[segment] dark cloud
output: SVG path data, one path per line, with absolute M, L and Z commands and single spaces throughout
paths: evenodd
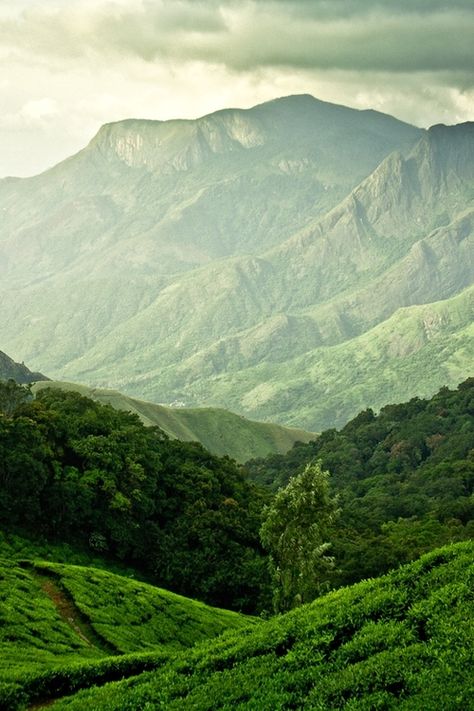
M 311 93 L 322 99 L 360 108 L 375 108 L 421 126 L 442 122 L 453 123 L 474 119 L 474 0 L 14 0 L 0 0 L 0 60 L 7 69 L 0 78 L 0 139 L 5 147 L 0 159 L 0 174 L 31 173 L 82 147 L 102 123 L 131 116 L 154 118 L 192 117 L 228 106 L 249 106 L 284 94 Z
M 0 22 L 0 37 L 4 45 L 28 46 L 32 51 L 78 57 L 89 52 L 133 55 L 149 62 L 160 60 L 182 61 L 197 60 L 221 64 L 235 71 L 247 71 L 269 66 L 302 68 L 397 72 L 444 71 L 471 73 L 474 69 L 474 13 L 472 0 L 455 0 L 448 5 L 437 0 L 405 0 L 380 2 L 375 0 L 267 0 L 237 2 L 230 0 L 200 2 L 195 0 L 148 1 L 124 3 L 100 2 L 93 6 L 72 0 L 67 4 L 48 8 L 48 1 L 24 11 L 17 19 Z

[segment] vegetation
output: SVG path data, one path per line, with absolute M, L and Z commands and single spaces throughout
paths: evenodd
M 313 464 L 308 464 L 302 472 L 291 478 L 287 486 L 279 490 L 272 501 L 264 511 L 264 518 L 260 533 L 262 543 L 270 553 L 269 563 L 274 583 L 274 607 L 276 612 L 286 611 L 305 602 L 309 602 L 320 594 L 328 577 L 328 572 L 333 566 L 333 558 L 328 555 L 330 544 L 327 540 L 328 532 L 334 524 L 339 512 L 335 500 L 331 499 L 329 491 L 329 473 L 321 470 L 320 462 Z
M 36 562 L 33 570 L 47 578 L 52 577 L 71 599 L 90 624 L 95 632 L 117 652 L 124 653 L 147 651 L 161 647 L 169 649 L 181 649 L 189 647 L 200 641 L 217 635 L 228 629 L 239 629 L 251 623 L 254 619 L 229 611 L 210 607 L 200 602 L 183 597 L 139 581 L 132 580 L 103 570 L 87 567 Z
M 32 397 L 30 386 L 26 386 L 18 385 L 12 378 L 6 381 L 0 380 L 0 412 L 7 416 L 12 415 L 19 406 L 32 399 Z
M 0 557 L 0 654 L 2 661 L 0 672 L 0 682 L 16 680 L 24 673 L 32 674 L 61 664 L 65 665 L 76 662 L 80 659 L 84 661 L 97 659 L 104 655 L 101 650 L 86 643 L 60 615 L 52 600 L 42 589 L 37 579 L 30 569 L 19 567 L 18 562 Z
M 261 624 L 256 628 L 242 631 L 163 660 L 157 670 L 131 679 L 89 690 L 59 701 L 52 707 L 60 711 L 93 708 L 97 711 L 139 710 L 156 708 L 205 710 L 234 708 L 267 710 L 308 708 L 321 710 L 390 709 L 459 711 L 470 708 L 474 687 L 468 671 L 473 665 L 474 574 L 472 542 L 449 546 L 426 555 L 418 561 L 377 580 L 364 581 L 350 588 L 332 592 L 310 604 Z
M 377 416 L 370 410 L 363 411 L 339 431 L 333 429 L 325 431 L 313 443 L 297 445 L 286 455 L 248 462 L 247 469 L 254 480 L 273 489 L 284 486 L 311 461 L 319 460 L 331 473 L 331 489 L 338 497 L 341 514 L 336 526 L 328 535 L 333 545 L 331 551 L 337 562 L 337 568 L 332 575 L 332 585 L 347 584 L 366 577 L 380 574 L 437 546 L 472 537 L 474 530 L 474 378 L 461 383 L 455 391 L 444 388 L 429 400 L 413 399 L 407 403 L 384 406 Z
M 76 384 L 50 381 L 38 383 L 32 388 L 34 393 L 45 387 L 53 387 L 74 391 L 105 404 L 109 404 L 116 409 L 136 413 L 145 425 L 157 426 L 171 438 L 183 441 L 198 441 L 210 452 L 218 456 L 227 455 L 241 463 L 253 458 L 266 456 L 272 453 L 286 453 L 296 441 L 307 442 L 314 438 L 315 434 L 300 429 L 284 427 L 276 424 L 253 421 L 223 409 L 211 408 L 200 408 L 168 407 L 129 397 L 115 390 L 98 389 Z
M 21 527 L 30 533 L 89 548 L 92 552 L 105 553 L 139 569 L 160 585 L 222 607 L 246 610 L 258 609 L 264 602 L 267 575 L 265 559 L 259 544 L 260 511 L 265 497 L 256 486 L 249 483 L 232 460 L 213 457 L 198 444 L 173 441 L 157 428 L 144 427 L 136 415 L 117 411 L 71 392 L 43 390 L 34 401 L 20 405 L 11 416 L 0 416 L 0 521 L 4 527 Z
M 21 562 L 1 557 L 0 562 L 0 597 L 1 601 L 0 650 L 3 663 L 0 680 L 13 681 L 26 674 L 30 675 L 73 663 L 101 658 L 108 655 L 161 649 L 170 651 L 189 647 L 200 641 L 217 635 L 228 629 L 240 629 L 252 623 L 254 619 L 228 611 L 209 607 L 201 603 L 122 576 L 88 567 L 55 564 L 38 561 Z

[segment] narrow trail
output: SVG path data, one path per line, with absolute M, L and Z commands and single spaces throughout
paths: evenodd
M 112 644 L 98 633 L 92 626 L 88 618 L 79 610 L 70 594 L 61 587 L 56 580 L 54 574 L 47 570 L 35 568 L 32 572 L 44 593 L 50 598 L 57 610 L 62 620 L 65 621 L 84 643 L 93 648 L 106 655 L 118 655 L 122 653 Z
M 43 568 L 37 568 L 29 563 L 30 572 L 36 579 L 41 589 L 52 601 L 62 620 L 64 620 L 79 638 L 90 648 L 95 649 L 100 653 L 99 657 L 122 656 L 123 652 L 119 650 L 97 632 L 92 626 L 88 617 L 80 611 L 71 595 L 61 587 L 60 580 L 53 571 Z M 103 676 L 99 674 L 98 678 L 92 679 L 87 683 L 78 687 L 77 691 L 94 686 L 102 686 L 109 682 L 132 677 L 154 668 L 154 664 L 150 667 L 149 661 L 144 660 L 143 665 L 139 665 L 128 673 L 121 669 L 110 670 Z M 41 698 L 37 698 L 28 705 L 28 711 L 37 711 L 51 707 L 58 700 L 74 694 L 76 690 L 58 691 L 50 696 L 46 695 Z
M 37 581 L 41 589 L 52 601 L 60 617 L 88 647 L 97 650 L 101 656 L 121 656 L 122 652 L 120 651 L 94 630 L 88 618 L 79 610 L 70 594 L 61 587 L 54 573 L 46 569 L 38 568 L 28 566 L 32 575 Z M 52 697 L 40 699 L 28 706 L 28 711 L 37 711 L 50 707 L 64 695 L 59 694 Z
M 99 649 L 92 639 L 92 635 L 88 635 L 85 630 L 86 626 L 84 619 L 80 620 L 80 613 L 70 598 L 67 598 L 63 591 L 50 579 L 45 579 L 40 581 L 41 588 L 53 602 L 60 616 L 87 645 Z

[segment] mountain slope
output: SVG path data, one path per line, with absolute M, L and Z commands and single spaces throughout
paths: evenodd
M 362 112 L 321 102 L 307 95 L 283 98 L 248 110 L 224 110 L 193 121 L 150 121 L 130 120 L 104 126 L 84 150 L 45 173 L 30 179 L 7 179 L 0 182 L 0 203 L 2 207 L 1 276 L 23 286 L 52 277 L 60 270 L 71 269 L 82 279 L 87 272 L 140 278 L 184 270 L 224 256 L 260 251 L 263 247 L 278 243 L 297 227 L 334 204 L 394 149 L 408 149 L 423 131 L 376 112 Z
M 31 179 L 7 179 L 0 182 L 0 265 L 1 287 L 0 315 L 5 346 L 12 353 L 22 352 L 21 343 L 26 343 L 25 357 L 58 376 L 59 369 L 148 307 L 175 274 L 232 255 L 256 253 L 287 238 L 290 234 L 334 205 L 395 148 L 407 151 L 423 132 L 377 112 L 359 111 L 321 102 L 309 96 L 296 96 L 270 102 L 246 111 L 227 110 L 193 121 L 126 121 L 104 127 L 83 151 L 43 174 Z
M 301 429 L 289 428 L 274 424 L 249 420 L 226 410 L 213 408 L 197 408 L 167 407 L 129 397 L 117 391 L 91 388 L 70 383 L 49 381 L 35 385 L 34 392 L 38 391 L 44 387 L 56 387 L 77 392 L 104 404 L 110 404 L 116 409 L 136 413 L 145 425 L 159 427 L 170 437 L 184 441 L 198 441 L 213 454 L 220 456 L 227 455 L 242 463 L 252 458 L 274 453 L 286 453 L 296 441 L 307 442 L 314 438 L 315 434 Z
M 38 381 L 46 381 L 49 379 L 40 373 L 32 372 L 22 363 L 17 363 L 3 352 L 0 350 L 0 380 L 7 380 L 11 379 L 21 384 L 26 384 Z
M 320 431 L 328 427 L 341 426 L 351 417 L 367 407 L 380 408 L 388 401 L 395 402 L 415 396 L 426 397 L 443 385 L 454 386 L 473 371 L 474 327 L 474 287 L 470 287 L 459 295 L 443 301 L 399 309 L 388 319 L 365 333 L 346 342 L 332 346 L 316 348 L 283 363 L 266 362 L 212 380 L 214 400 L 227 402 L 235 411 L 241 408 L 252 416 L 262 418 L 270 416 L 289 424 L 293 422 Z M 197 381 L 196 391 L 200 392 L 209 384 Z
M 399 308 L 449 299 L 472 284 L 474 272 L 474 123 L 455 127 L 434 127 L 423 137 L 407 158 L 393 153 L 337 207 L 282 244 L 258 256 L 229 259 L 189 273 L 168 286 L 140 313 L 115 328 L 103 339 L 61 370 L 67 377 L 107 384 L 111 378 L 126 391 L 171 400 L 229 406 L 234 410 L 318 430 L 334 423 L 315 414 L 302 416 L 288 396 L 279 408 L 255 406 L 263 389 L 284 391 L 286 382 L 297 376 L 303 396 L 307 374 L 304 362 L 294 361 L 318 349 L 347 343 L 348 355 L 356 347 L 352 341 L 393 316 Z M 408 390 L 380 390 L 379 401 L 356 402 L 340 414 L 344 420 L 363 406 L 406 397 Z M 452 384 L 470 373 L 457 371 L 452 378 L 438 368 L 430 371 L 431 393 L 443 383 Z M 464 326 L 473 318 L 470 306 L 466 303 Z M 378 367 L 393 368 L 393 361 L 381 359 Z M 284 377 L 260 378 L 273 370 Z M 322 379 L 321 388 L 335 396 Z M 343 389 L 348 385 L 345 376 L 339 380 Z M 386 343 L 381 350 L 391 352 Z
M 297 424 L 316 430 L 335 423 L 284 395 L 285 382 L 297 379 L 302 396 L 313 387 L 303 368 L 316 354 L 328 362 L 332 348 L 344 344 L 352 354 L 356 341 L 395 315 L 398 309 L 450 300 L 472 285 L 474 272 L 474 123 L 419 131 L 375 112 L 357 112 L 302 96 L 283 99 L 244 111 L 227 110 L 195 121 L 155 122 L 128 121 L 104 127 L 84 151 L 35 179 L 0 183 L 0 205 L 4 206 L 3 273 L 0 310 L 5 346 L 13 353 L 19 352 L 57 379 L 84 382 L 159 401 L 232 408 L 240 413 Z M 438 366 L 428 374 L 431 393 L 443 383 L 453 384 L 470 372 L 458 372 L 447 381 L 445 369 Z M 401 399 L 419 390 L 407 392 L 402 379 L 394 391 L 380 389 L 380 402 Z M 378 360 L 374 381 L 395 366 L 389 356 Z M 336 416 L 345 419 L 364 405 L 377 405 L 372 401 L 351 403 Z M 320 387 L 331 399 L 332 378 Z M 469 347 L 469 332 L 460 337 Z M 391 350 L 380 343 L 380 353 Z
M 473 543 L 464 543 L 440 549 L 389 575 L 329 594 L 310 604 L 266 622 L 253 629 L 199 646 L 164 662 L 156 671 L 81 693 L 55 703 L 54 710 L 93 708 L 97 711 L 162 707 L 168 709 L 192 708 L 196 711 L 224 708 L 271 710 L 277 708 L 348 709 L 445 709 L 449 711 L 470 708 L 474 687 L 466 670 L 472 666 L 474 631 L 469 621 L 473 614 Z

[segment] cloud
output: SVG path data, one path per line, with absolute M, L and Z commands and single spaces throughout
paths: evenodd
M 322 69 L 356 69 L 360 71 L 382 70 L 394 72 L 439 71 L 473 72 L 474 68 L 472 41 L 474 34 L 474 14 L 471 0 L 455 0 L 448 4 L 432 0 L 406 0 L 379 2 L 375 0 L 267 0 L 251 1 L 147 0 L 104 0 L 92 3 L 87 0 L 74 0 L 64 3 L 49 0 L 29 3 L 13 17 L 0 18 L 0 37 L 2 44 L 46 55 L 76 58 L 90 54 L 106 56 L 111 54 L 134 56 L 150 62 L 159 60 L 202 61 L 221 64 L 234 71 L 247 71 L 266 66 Z
M 194 117 L 228 106 L 246 107 L 284 94 L 311 93 L 319 98 L 360 108 L 376 108 L 423 127 L 438 122 L 454 123 L 474 118 L 474 54 L 471 49 L 474 27 L 472 0 L 292 0 L 14 0 L 0 0 L 0 61 L 9 68 L 0 81 L 0 135 L 8 133 L 0 159 L 0 173 L 28 174 L 39 170 L 82 147 L 103 123 L 133 116 L 148 118 Z

